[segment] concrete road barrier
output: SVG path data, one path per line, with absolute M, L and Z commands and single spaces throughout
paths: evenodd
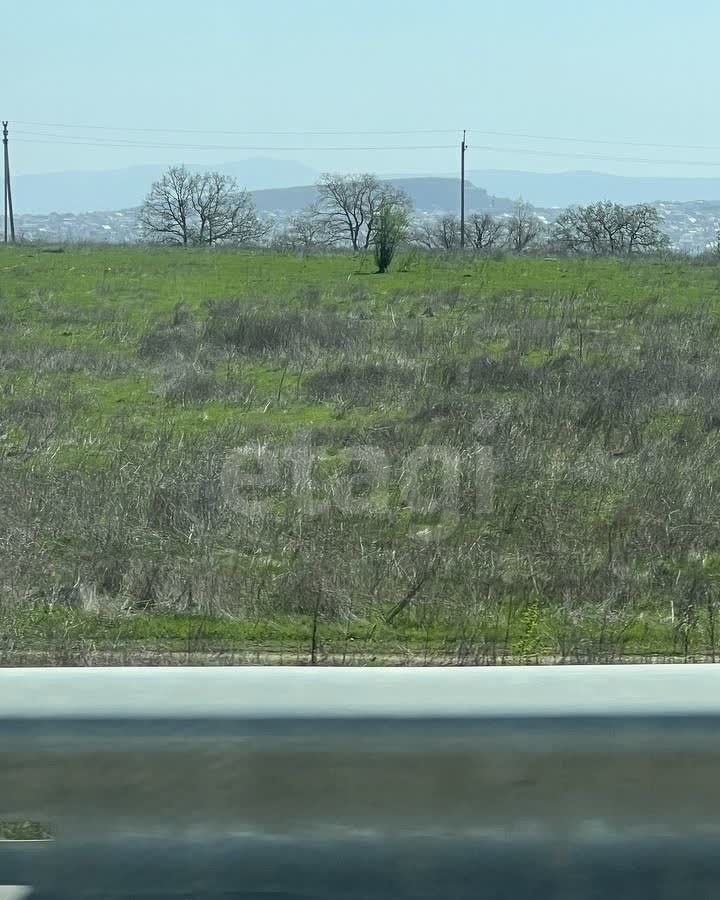
M 35 885 L 35 897 L 152 897 L 395 898 L 626 898 L 713 897 L 720 882 L 720 667 L 677 666 L 444 669 L 351 669 L 277 668 L 0 670 L 0 820 L 49 822 L 55 839 L 50 842 L 0 842 L 0 883 Z

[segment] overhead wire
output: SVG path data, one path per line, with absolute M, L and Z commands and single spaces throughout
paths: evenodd
M 67 135 L 44 132 L 35 132 L 18 129 L 13 134 L 20 136 L 13 139 L 27 143 L 53 143 L 57 144 L 124 148 L 129 147 L 156 149 L 232 151 L 282 151 L 299 152 L 308 150 L 339 151 L 351 150 L 355 151 L 414 150 L 440 150 L 453 149 L 455 144 L 411 145 L 351 145 L 320 146 L 314 145 L 293 146 L 283 145 L 238 145 L 199 143 L 174 143 L 162 141 L 146 141 L 118 138 L 91 138 L 84 136 Z
M 92 147 L 111 149 L 169 150 L 181 152 L 261 152 L 284 153 L 329 152 L 406 152 L 447 151 L 456 149 L 456 144 L 442 143 L 367 143 L 303 144 L 261 143 L 217 143 L 163 140 L 150 135 L 174 134 L 210 135 L 215 134 L 276 137 L 365 136 L 402 136 L 442 134 L 451 133 L 449 129 L 366 131 L 298 131 L 274 132 L 244 131 L 227 132 L 196 129 L 136 129 L 119 126 L 75 125 L 65 123 L 15 122 L 22 127 L 13 131 L 13 140 L 21 143 Z M 577 152 L 544 147 L 504 146 L 471 142 L 470 148 L 484 152 L 595 162 L 611 162 L 641 165 L 660 165 L 715 168 L 720 166 L 720 160 L 623 155 L 590 151 Z M 667 150 L 674 149 L 711 151 L 720 149 L 699 145 L 654 144 L 634 141 L 617 141 L 493 131 L 476 129 L 474 133 L 538 141 L 566 141 L 575 144 L 596 144 L 604 146 L 630 146 Z M 71 133 L 76 131 L 95 129 L 94 135 Z M 137 137 L 122 137 L 118 133 L 139 135 Z M 44 130 L 48 128 L 65 129 L 61 132 Z M 96 133 L 111 130 L 112 134 Z M 145 140 L 140 134 L 149 135 Z
M 157 134 L 193 134 L 239 136 L 385 136 L 451 134 L 461 134 L 462 128 L 389 129 L 354 130 L 348 129 L 292 130 L 220 130 L 201 128 L 138 127 L 122 125 L 108 125 L 53 122 L 17 121 L 13 124 L 25 127 L 58 128 L 80 130 Z M 644 147 L 651 149 L 663 149 L 720 152 L 720 146 L 714 145 L 649 142 L 624 138 L 612 139 L 494 130 L 470 127 L 466 132 L 473 134 L 533 140 L 614 146 Z
M 455 144 L 411 145 L 336 145 L 332 146 L 302 145 L 233 145 L 168 143 L 122 140 L 94 141 L 77 138 L 48 135 L 29 135 L 18 131 L 19 137 L 13 138 L 16 143 L 94 147 L 104 149 L 156 149 L 189 152 L 221 151 L 226 152 L 271 152 L 275 153 L 290 152 L 411 152 L 456 150 Z M 472 148 L 483 152 L 558 158 L 579 161 L 597 161 L 649 165 L 657 164 L 693 167 L 720 167 L 720 160 L 699 160 L 586 153 L 572 153 L 544 149 L 473 144 Z
M 65 128 L 80 130 L 119 131 L 125 132 L 144 133 L 195 134 L 237 136 L 386 136 L 411 135 L 452 134 L 457 133 L 457 129 L 426 129 L 408 130 L 404 129 L 386 130 L 243 130 L 216 130 L 201 128 L 157 128 L 120 126 L 86 125 L 63 123 L 53 123 L 14 121 L 16 125 L 31 127 Z
M 111 149 L 167 149 L 191 152 L 203 151 L 270 152 L 299 152 L 316 151 L 331 152 L 354 151 L 360 152 L 446 150 L 455 149 L 455 145 L 377 146 L 265 146 L 193 145 L 137 143 L 128 142 L 124 143 L 110 142 L 104 143 L 85 141 L 24 138 L 17 138 L 15 143 L 46 144 L 72 146 L 87 146 Z

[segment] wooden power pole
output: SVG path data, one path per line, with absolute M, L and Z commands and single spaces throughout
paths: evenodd
M 10 242 L 15 243 L 15 232 L 11 185 L 8 143 L 8 122 L 3 120 L 3 139 L 4 161 L 4 242 L 8 244 L 8 223 L 10 230 Z
M 465 167 L 466 139 L 466 132 L 464 129 L 461 147 L 461 168 L 460 191 L 460 244 L 462 250 L 465 246 Z

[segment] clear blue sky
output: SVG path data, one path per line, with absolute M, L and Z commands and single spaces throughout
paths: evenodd
M 720 116 L 717 111 L 719 4 L 716 0 L 495 0 L 358 0 L 66 0 L 29 0 L 4 5 L 0 115 L 14 123 L 13 161 L 16 173 L 85 168 L 114 168 L 138 163 L 219 162 L 257 155 L 299 160 L 319 169 L 430 173 L 454 170 L 456 149 L 326 150 L 322 147 L 421 146 L 455 145 L 460 128 L 470 128 L 468 167 L 557 171 L 583 169 L 633 174 L 720 175 L 720 166 L 685 164 L 720 160 Z M 454 134 L 297 136 L 221 135 L 220 131 L 412 131 L 454 128 Z M 484 134 L 481 130 L 604 140 L 614 143 L 588 144 Z M 117 126 L 117 132 L 30 125 L 19 122 Z M 133 131 L 151 129 L 207 129 L 207 135 Z M 684 145 L 677 149 L 625 146 L 622 141 Z M 224 150 L 190 149 L 189 144 L 221 144 Z M 634 157 L 648 162 L 595 159 L 591 157 Z M 294 149 L 245 151 L 244 146 Z M 100 145 L 67 144 L 71 137 Z M 138 144 L 108 146 L 109 141 L 132 141 Z M 689 149 L 686 145 L 708 145 L 710 150 Z

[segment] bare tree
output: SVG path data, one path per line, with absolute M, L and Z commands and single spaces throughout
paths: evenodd
M 418 225 L 415 230 L 413 238 L 415 242 L 431 250 L 441 249 L 446 250 L 453 250 L 460 247 L 460 222 L 458 216 L 448 214 L 427 220 Z
M 668 240 L 661 230 L 661 220 L 656 208 L 647 204 L 627 206 L 606 201 L 582 207 L 572 207 L 559 216 L 553 227 L 553 237 L 563 250 L 573 253 L 585 253 L 595 255 L 626 255 L 643 252 L 655 252 L 667 246 Z
M 512 215 L 507 220 L 505 228 L 507 247 L 514 252 L 521 253 L 538 240 L 542 233 L 543 223 L 534 213 L 530 205 L 521 201 L 516 204 Z
M 351 175 L 347 176 L 324 174 L 318 184 L 319 201 L 318 208 L 328 234 L 336 242 L 349 243 L 353 250 L 367 249 L 371 246 L 378 213 L 382 205 L 387 202 L 410 209 L 410 200 L 404 192 L 370 174 Z
M 506 239 L 506 227 L 503 222 L 487 213 L 481 214 L 477 213 L 470 216 L 466 224 L 466 242 L 473 249 L 481 252 L 491 250 L 502 245 Z
M 616 227 L 608 214 L 612 205 L 600 203 L 591 206 L 570 208 L 560 215 L 553 225 L 553 239 L 564 250 L 575 253 L 588 253 L 592 254 L 613 253 L 616 243 Z
M 245 191 L 240 189 L 232 177 L 216 172 L 191 173 L 184 167 L 173 167 L 158 181 L 153 184 L 140 212 L 141 228 L 146 237 L 166 243 L 191 244 L 210 246 L 220 243 L 245 243 L 257 240 L 267 233 L 268 228 L 258 217 L 252 197 Z
M 304 250 L 329 248 L 337 241 L 328 228 L 326 218 L 318 204 L 314 203 L 290 218 L 285 235 L 285 239 L 291 248 Z
M 716 232 L 714 242 L 708 245 L 706 249 L 708 249 L 716 258 L 720 259 L 720 228 Z
M 194 242 L 201 245 L 212 246 L 219 243 L 245 244 L 258 240 L 268 233 L 269 227 L 259 219 L 253 199 L 248 192 L 239 188 L 234 178 L 217 172 L 208 172 L 194 176 L 192 196 L 192 205 L 195 216 L 195 225 Z
M 435 249 L 434 230 L 434 223 L 431 221 L 415 222 L 412 232 L 411 239 L 413 244 L 423 247 L 429 250 Z
M 423 222 L 416 227 L 413 236 L 414 242 L 430 249 L 454 250 L 460 248 L 460 220 L 456 215 L 447 214 Z M 504 222 L 488 214 L 475 213 L 468 217 L 465 228 L 466 245 L 474 250 L 483 252 L 502 245 L 506 238 L 506 226 Z
M 625 239 L 625 252 L 629 254 L 647 252 L 657 252 L 666 248 L 669 243 L 668 237 L 662 232 L 661 227 L 662 220 L 656 207 L 649 204 L 640 204 L 625 207 L 623 220 Z
M 192 201 L 195 176 L 182 166 L 170 168 L 159 180 L 154 183 L 141 208 L 139 218 L 141 230 L 145 236 L 164 243 L 172 243 L 186 245 L 192 241 L 192 230 L 193 210 Z

